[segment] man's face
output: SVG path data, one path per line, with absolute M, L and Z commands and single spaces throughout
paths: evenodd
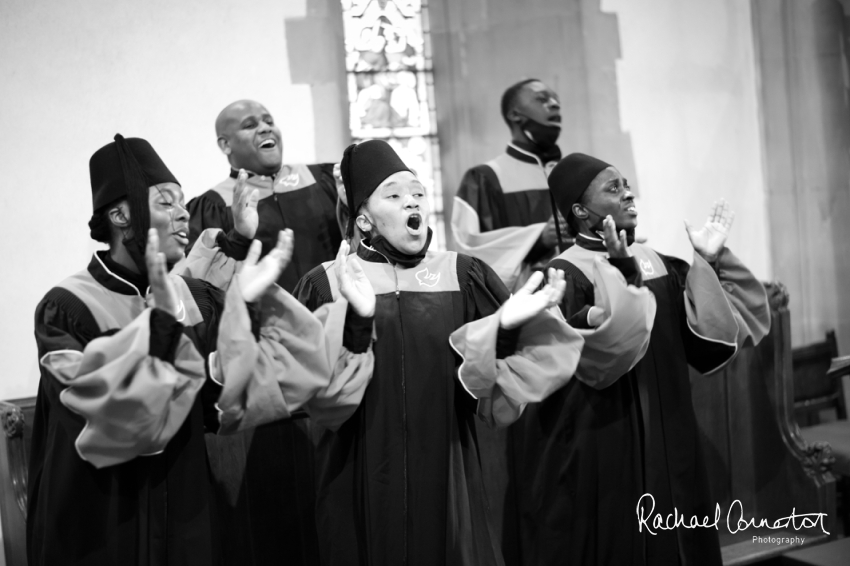
M 584 207 L 589 213 L 588 219 L 591 225 L 601 222 L 600 215 L 603 219 L 607 214 L 612 216 L 618 230 L 625 229 L 634 229 L 637 225 L 637 213 L 634 201 L 634 196 L 631 192 L 626 181 L 615 167 L 608 167 L 597 175 L 591 183 L 584 195 Z
M 524 116 L 544 125 L 561 126 L 560 103 L 558 97 L 550 88 L 540 81 L 534 81 L 523 86 L 516 99 L 514 109 Z
M 281 134 L 269 112 L 261 104 L 251 101 L 242 101 L 227 108 L 223 114 L 223 122 L 219 137 L 219 144 L 227 155 L 232 167 L 239 169 L 243 168 L 254 173 L 264 175 L 273 175 L 280 170 L 282 162 L 282 147 Z
M 185 207 L 185 201 L 181 186 L 168 182 L 149 187 L 150 227 L 156 229 L 159 237 L 160 251 L 165 254 L 167 262 L 175 263 L 183 258 L 185 249 L 189 242 L 188 238 L 189 230 L 188 224 L 189 214 Z
M 408 254 L 415 254 L 421 251 L 427 240 L 429 208 L 424 188 L 412 172 L 402 171 L 390 176 L 382 182 L 369 198 L 363 214 L 371 225 L 371 234 L 383 236 L 395 249 Z

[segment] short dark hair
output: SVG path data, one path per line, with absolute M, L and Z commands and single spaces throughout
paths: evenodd
M 540 80 L 535 78 L 529 78 L 516 83 L 507 88 L 503 94 L 501 100 L 501 113 L 505 122 L 510 126 L 510 122 L 508 119 L 507 115 L 509 111 L 514 105 L 519 94 L 525 85 L 534 82 L 540 82 Z
M 109 218 L 109 211 L 126 198 L 122 197 L 102 207 L 94 212 L 88 223 L 90 230 L 90 236 L 93 240 L 110 245 L 112 238 L 112 224 Z

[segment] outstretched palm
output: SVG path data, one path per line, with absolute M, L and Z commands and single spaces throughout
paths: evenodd
M 244 237 L 249 239 L 253 239 L 258 228 L 259 222 L 257 207 L 259 198 L 259 191 L 246 186 L 248 176 L 244 169 L 241 169 L 238 176 L 233 191 L 233 197 L 231 206 L 235 230 Z
M 267 292 L 278 279 L 280 275 L 288 264 L 292 255 L 293 241 L 292 231 L 287 229 L 279 232 L 277 244 L 263 259 L 258 262 L 262 247 L 260 240 L 254 240 L 238 274 L 238 284 L 244 300 L 248 302 L 254 302 Z
M 691 242 L 695 250 L 708 261 L 714 261 L 724 246 L 734 219 L 734 213 L 725 199 L 721 199 L 713 205 L 705 225 L 697 231 L 686 219 L 685 226 Z
M 163 310 L 178 318 L 180 303 L 173 283 L 168 275 L 165 254 L 159 251 L 160 242 L 156 228 L 151 228 L 148 232 L 148 236 L 145 257 L 151 293 L 153 297 L 153 307 Z
M 563 296 L 565 288 L 564 271 L 549 268 L 548 273 L 548 282 L 540 291 L 534 292 L 543 280 L 543 272 L 535 272 L 521 289 L 511 296 L 504 304 L 501 311 L 500 326 L 507 330 L 521 326 L 545 310 L 558 304 Z
M 358 315 L 365 317 L 375 316 L 376 297 L 372 286 L 357 259 L 348 257 L 350 247 L 347 241 L 342 241 L 335 262 L 335 270 L 337 274 L 339 288 L 341 293 Z

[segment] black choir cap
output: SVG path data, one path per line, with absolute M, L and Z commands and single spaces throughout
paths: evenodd
M 356 216 L 361 205 L 383 181 L 393 174 L 402 171 L 410 171 L 390 145 L 385 141 L 376 139 L 350 145 L 344 152 L 340 168 L 350 214 L 347 236 L 351 237 Z
M 571 212 L 572 205 L 578 201 L 594 179 L 599 173 L 612 165 L 594 157 L 580 153 L 572 153 L 561 160 L 553 169 L 548 178 L 548 185 L 559 210 L 564 217 L 568 217 Z
M 145 202 L 147 202 L 147 188 L 161 183 L 170 182 L 180 184 L 147 140 L 139 138 L 125 138 L 120 134 L 115 134 L 114 141 L 95 151 L 89 162 L 93 207 L 95 213 L 101 208 L 123 197 L 142 196 L 133 194 L 143 189 Z

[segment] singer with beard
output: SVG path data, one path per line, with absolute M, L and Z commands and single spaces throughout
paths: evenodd
M 227 293 L 203 281 L 169 274 L 168 267 L 181 259 L 188 241 L 188 217 L 180 184 L 146 140 L 115 135 L 114 141 L 95 152 L 90 161 L 93 213 L 90 225 L 92 238 L 110 247 L 94 254 L 87 268 L 64 280 L 46 294 L 36 309 L 35 330 L 41 372 L 34 419 L 28 481 L 27 548 L 29 565 L 206 565 L 219 563 L 221 533 L 216 525 L 204 432 L 229 433 L 288 416 L 329 386 L 330 358 L 348 355 L 352 373 L 360 361 L 371 367 L 371 353 L 318 352 L 314 345 L 326 341 L 322 323 L 275 283 L 291 254 L 291 234 L 281 231 L 277 245 L 259 262 L 260 242 L 251 243 L 241 271 Z M 250 243 L 257 223 L 237 219 L 249 228 L 242 238 Z
M 355 275 L 348 284 L 371 292 L 372 310 L 350 303 L 359 316 L 374 316 L 374 334 L 370 323 L 351 339 L 373 341 L 375 363 L 371 381 L 356 409 L 339 424 L 318 428 L 317 466 L 318 470 L 317 520 L 322 562 L 325 566 L 407 564 L 411 566 L 491 566 L 504 564 L 489 513 L 477 447 L 476 414 L 491 425 L 504 426 L 516 421 L 527 403 L 540 401 L 570 379 L 583 342 L 576 332 L 546 309 L 559 302 L 563 292 L 562 273 L 551 271 L 549 285 L 534 293 L 544 277 L 538 272 L 512 297 L 496 274 L 481 260 L 458 253 L 430 250 L 429 209 L 423 186 L 384 140 L 371 140 L 347 147 L 340 167 L 351 217 L 347 230 L 349 237 L 357 228 L 364 238 L 353 256 L 344 242 L 336 264 L 321 265 L 301 280 L 295 294 L 310 310 L 334 301 L 347 284 L 339 279 L 340 262 Z
M 629 185 L 616 168 L 594 157 L 576 153 L 561 160 L 547 180 L 559 209 L 577 234 L 576 244 L 549 263 L 550 268 L 564 269 L 568 289 L 561 305 L 562 314 L 586 338 L 575 379 L 538 405 L 531 406 L 512 431 L 523 566 L 552 566 L 564 564 L 621 565 L 721 564 L 717 530 L 680 528 L 638 533 L 636 507 L 641 494 L 651 493 L 656 503 L 655 511 L 665 517 L 676 508 L 681 516 L 713 517 L 715 501 L 710 494 L 691 397 L 688 364 L 706 375 L 720 369 L 746 344 L 757 344 L 769 331 L 770 319 L 765 289 L 724 244 L 734 216 L 725 201 L 715 204 L 704 227 L 685 226 L 694 250 L 692 266 L 633 241 L 639 217 Z M 649 290 L 654 300 L 645 303 L 644 323 L 619 329 L 608 316 L 630 304 L 600 300 L 599 264 L 615 265 L 633 294 Z M 646 333 L 647 325 L 651 332 L 647 346 L 627 351 L 635 333 Z
M 529 79 L 514 84 L 504 92 L 501 102 L 501 113 L 511 132 L 511 140 L 505 153 L 486 163 L 468 170 L 462 180 L 454 200 L 451 225 L 458 250 L 483 260 L 491 266 L 510 290 L 520 288 L 528 278 L 533 267 L 543 267 L 553 256 L 558 240 L 558 229 L 564 229 L 563 222 L 556 224 L 547 187 L 547 175 L 562 156 L 556 143 L 561 129 L 560 104 L 557 95 L 539 79 Z

